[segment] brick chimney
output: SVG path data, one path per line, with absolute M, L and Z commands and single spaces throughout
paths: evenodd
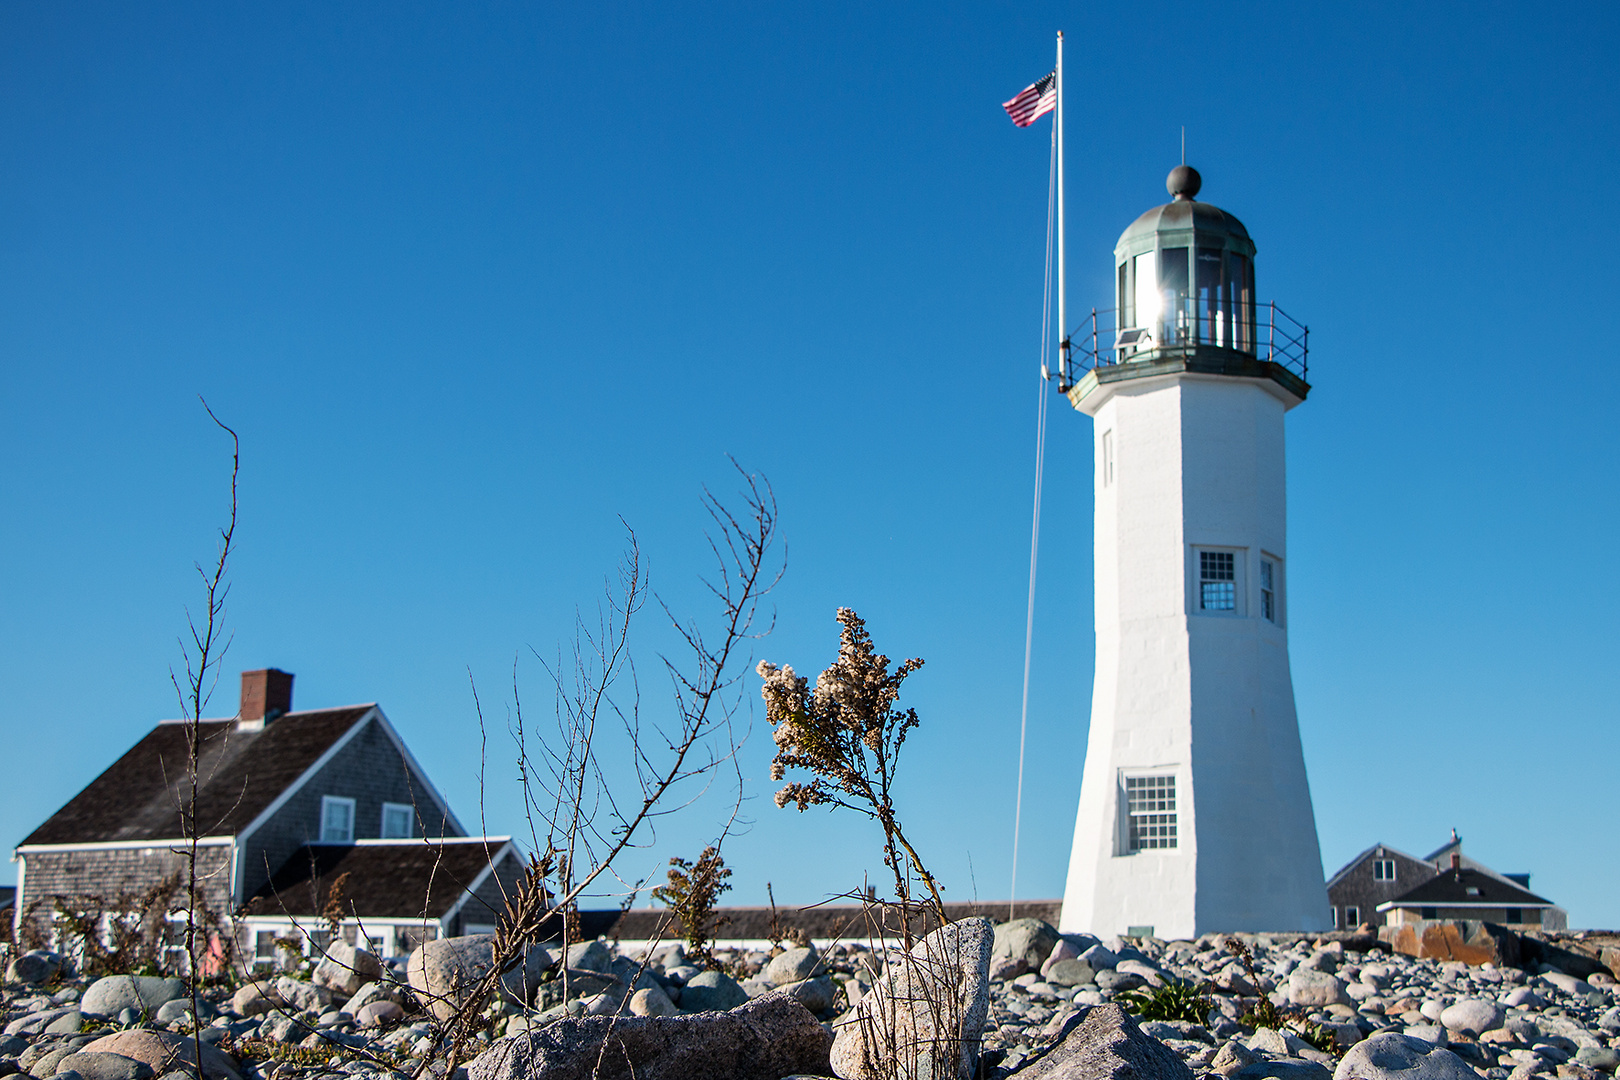
M 294 674 L 272 668 L 243 672 L 241 678 L 241 692 L 239 716 L 239 726 L 255 729 L 291 710 Z

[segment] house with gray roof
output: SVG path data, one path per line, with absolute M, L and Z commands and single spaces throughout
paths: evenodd
M 291 674 L 276 669 L 243 672 L 240 705 L 235 717 L 201 720 L 195 815 L 201 902 L 215 921 L 250 909 L 267 918 L 267 898 L 298 891 L 273 888 L 357 848 L 387 842 L 377 851 L 409 862 L 422 853 L 456 850 L 451 872 L 435 881 L 448 892 L 492 885 L 523 861 L 505 838 L 460 846 L 467 832 L 376 703 L 294 712 Z M 55 905 L 91 896 L 107 903 L 156 890 L 184 874 L 187 830 L 181 812 L 189 793 L 187 721 L 163 721 L 17 845 L 13 859 L 20 864 L 13 930 L 19 934 L 25 922 L 48 939 Z M 402 890 L 392 902 L 390 929 L 413 918 L 436 935 L 450 930 L 444 918 L 451 908 L 425 904 L 423 896 Z M 418 885 L 407 875 L 368 883 L 368 911 L 377 918 L 383 881 Z M 510 864 L 498 876 L 467 865 L 481 858 L 486 871 L 496 855 Z M 310 914 L 294 904 L 288 919 Z
M 1493 897 L 1501 889 L 1516 890 L 1518 902 L 1489 906 L 1489 914 L 1435 916 L 1444 919 L 1464 918 L 1506 924 L 1508 915 L 1519 916 L 1510 922 L 1517 928 L 1564 929 L 1568 915 L 1562 908 L 1529 892 L 1529 873 L 1500 873 L 1463 853 L 1462 840 L 1454 829 L 1448 841 L 1425 856 L 1417 857 L 1383 843 L 1366 848 L 1327 881 L 1327 890 L 1336 928 L 1351 929 L 1363 924 L 1394 925 L 1419 919 L 1423 910 L 1459 907 L 1418 902 L 1407 904 L 1408 897 L 1422 894 L 1424 886 L 1457 869 L 1491 880 Z M 1465 892 L 1458 900 L 1465 906 L 1469 898 Z

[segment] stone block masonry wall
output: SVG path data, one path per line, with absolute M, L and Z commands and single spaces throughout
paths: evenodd
M 421 779 L 412 776 L 405 759 L 378 722 L 370 721 L 262 827 L 242 840 L 244 851 L 241 897 L 251 897 L 303 845 L 319 841 L 323 795 L 355 799 L 354 840 L 380 838 L 382 803 L 391 802 L 416 806 L 419 819 L 413 829 L 413 835 L 460 835 L 451 824 L 444 821 Z
M 24 852 L 22 881 L 23 891 L 16 901 L 19 921 L 30 920 L 35 930 L 48 939 L 57 898 L 99 897 L 104 909 L 111 911 L 173 877 L 184 890 L 187 866 L 182 841 L 175 840 L 141 847 Z M 216 917 L 227 918 L 232 913 L 231 878 L 234 848 L 227 844 L 202 846 L 198 850 L 199 891 L 204 904 Z

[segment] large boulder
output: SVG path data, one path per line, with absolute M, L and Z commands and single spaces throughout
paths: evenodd
M 410 987 L 434 1016 L 441 1021 L 449 1019 L 494 965 L 493 935 L 478 934 L 427 941 L 412 953 L 407 964 L 407 977 Z M 529 1004 L 539 986 L 542 974 L 556 961 L 554 955 L 545 947 L 533 946 L 526 952 L 524 963 L 505 974 L 501 981 L 504 992 L 517 1003 Z M 597 962 L 593 953 L 590 962 Z
M 125 1009 L 132 1009 L 144 1016 L 154 1016 L 164 1004 L 187 996 L 186 984 L 182 979 L 127 975 L 113 975 L 98 979 L 87 988 L 79 1004 L 81 1012 L 86 1016 L 99 1019 L 109 1019 L 115 1017 Z
M 313 982 L 345 997 L 352 996 L 365 985 L 378 979 L 381 974 L 381 961 L 376 954 L 339 940 L 329 945 L 314 972 Z
M 1018 1080 L 1191 1080 L 1192 1072 L 1176 1053 L 1143 1032 L 1135 1019 L 1117 1005 L 1109 1003 L 1070 1016 L 1046 1051 L 1018 1071 Z
M 296 1012 L 323 1012 L 332 1000 L 331 992 L 323 987 L 286 976 L 277 977 L 267 991 L 267 995 L 278 1009 L 289 1009 Z
M 145 1064 L 158 1076 L 179 1069 L 185 1069 L 195 1073 L 197 1060 L 194 1054 L 196 1043 L 193 1038 L 170 1032 L 137 1029 L 117 1032 L 95 1040 L 80 1049 L 80 1053 L 100 1053 L 117 1054 Z M 202 1068 L 208 1080 L 241 1080 L 235 1061 L 205 1041 L 202 1045 Z
M 995 926 L 991 956 L 993 960 L 1004 958 L 1024 963 L 1026 971 L 1039 971 L 1060 939 L 1058 931 L 1048 923 L 1034 918 L 1019 918 Z
M 977 1074 L 984 1025 L 989 1009 L 989 974 L 995 929 L 987 918 L 974 917 L 940 927 L 916 943 L 910 951 L 890 958 L 882 975 L 837 1030 L 831 1053 L 832 1070 L 844 1080 L 886 1080 L 890 1077 L 947 1079 L 955 1074 L 964 1080 Z
M 537 1030 L 503 1038 L 467 1065 L 469 1080 L 653 1080 L 774 1080 L 796 1074 L 827 1074 L 830 1035 L 803 1006 L 784 994 L 768 994 L 724 1013 L 676 1016 L 565 1017 Z
M 1393 1032 L 1385 1032 L 1373 1036 L 1351 1047 L 1341 1060 L 1334 1074 L 1334 1080 L 1478 1080 L 1478 1074 L 1456 1054 L 1428 1042 Z
M 76 1072 L 85 1080 L 145 1080 L 155 1075 L 151 1067 L 144 1062 L 119 1054 L 100 1052 L 74 1052 L 64 1056 L 55 1063 L 56 1074 L 69 1070 Z

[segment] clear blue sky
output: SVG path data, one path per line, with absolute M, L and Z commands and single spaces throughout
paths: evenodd
M 1259 292 L 1312 326 L 1312 397 L 1289 417 L 1291 657 L 1326 870 L 1379 840 L 1421 855 L 1458 828 L 1470 853 L 1566 905 L 1574 925 L 1620 925 L 1612 829 L 1620 672 L 1615 594 L 1617 333 L 1620 220 L 1606 208 L 1620 175 L 1613 4 L 813 4 L 8 4 L 0 9 L 0 682 L 0 722 L 11 767 L 0 790 L 0 838 L 13 845 L 159 719 L 177 711 L 166 674 L 224 503 L 225 449 L 196 402 L 201 393 L 243 435 L 242 520 L 229 617 L 236 634 L 214 713 L 233 710 L 237 670 L 272 665 L 296 672 L 300 707 L 378 700 L 466 818 L 476 818 L 478 753 L 467 674 L 498 704 L 520 651 L 551 652 L 614 566 L 624 516 L 640 533 L 655 585 L 678 609 L 700 611 L 701 485 L 731 491 L 728 452 L 775 483 L 789 564 L 761 655 L 813 673 L 833 657 L 838 605 L 858 608 L 887 652 L 927 658 L 908 695 L 923 716 L 899 795 L 902 815 L 954 898 L 1007 896 L 1031 493 L 1048 127 L 1014 130 L 998 105 L 1051 66 L 1053 30 L 1068 32 L 1070 311 L 1109 306 L 1114 239 L 1163 193 L 1182 126 L 1207 199 L 1244 219 L 1257 242 Z M 1060 894 L 1078 791 L 1091 679 L 1091 425 L 1061 402 L 1051 414 L 1020 894 Z M 770 734 L 757 710 L 744 758 L 753 827 L 728 846 L 736 902 L 813 902 L 882 872 L 871 828 L 770 806 Z M 725 809 L 711 798 L 664 830 L 627 873 L 698 851 Z M 520 829 L 509 752 L 493 740 L 487 806 L 492 832 Z M 638 638 L 646 708 L 665 700 L 655 653 L 669 642 L 650 614 Z M 539 709 L 545 675 L 527 660 L 519 678 Z

